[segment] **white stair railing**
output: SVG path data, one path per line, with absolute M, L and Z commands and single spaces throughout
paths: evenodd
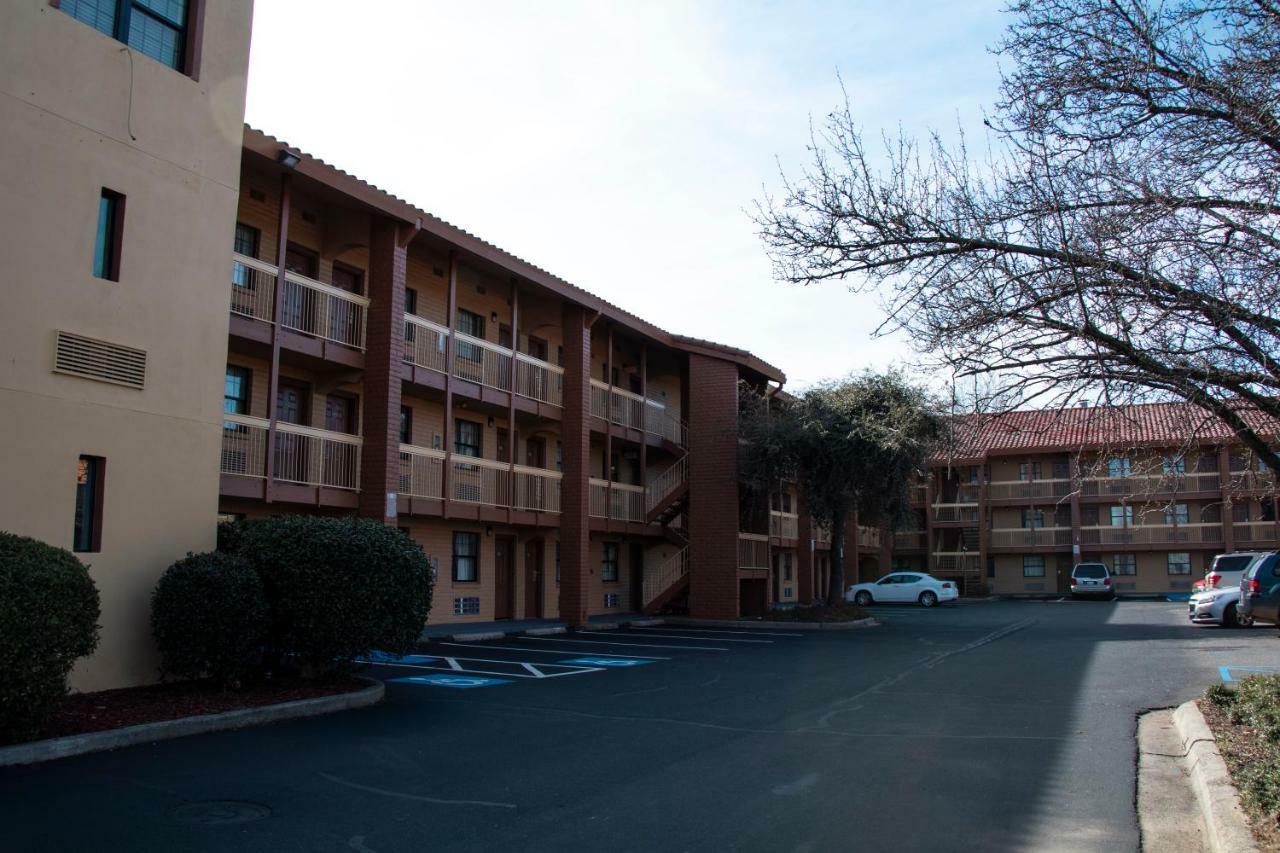
M 669 557 L 659 566 L 657 571 L 652 573 L 646 573 L 644 580 L 643 599 L 646 606 L 652 603 L 657 597 L 670 588 L 688 573 L 688 565 L 689 549 L 685 547 Z
M 669 495 L 687 480 L 688 472 L 688 456 L 686 455 L 656 477 L 646 486 L 646 507 L 648 511 L 652 511 Z

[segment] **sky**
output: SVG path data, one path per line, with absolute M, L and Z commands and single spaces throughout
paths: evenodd
M 853 294 L 839 282 L 806 288 L 776 281 L 751 216 L 752 205 L 806 165 L 809 128 L 840 104 L 842 79 L 857 120 L 868 134 L 981 132 L 982 114 L 997 99 L 998 60 L 987 51 L 1008 23 L 999 1 L 877 2 L 639 2 L 368 0 L 255 0 L 246 121 L 499 246 L 666 329 L 748 349 L 786 372 L 790 390 L 862 369 L 909 365 L 913 353 L 901 336 L 872 337 L 884 314 L 874 294 Z

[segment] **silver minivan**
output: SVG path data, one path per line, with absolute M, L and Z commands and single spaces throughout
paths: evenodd
M 1098 562 L 1078 563 L 1072 570 L 1070 586 L 1070 591 L 1073 598 L 1085 596 L 1092 597 L 1113 598 L 1115 594 L 1109 569 L 1105 564 Z

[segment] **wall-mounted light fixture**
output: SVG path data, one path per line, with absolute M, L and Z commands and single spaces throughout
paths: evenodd
M 491 322 L 496 323 L 498 322 L 498 314 L 495 310 L 490 314 Z
M 485 533 L 486 537 L 492 536 L 493 530 L 492 526 L 485 526 Z
M 487 424 L 490 428 L 494 427 L 495 422 L 493 417 L 489 416 L 487 419 Z
M 282 148 L 277 152 L 276 159 L 277 163 L 290 170 L 294 169 L 299 165 L 301 158 L 300 152 L 287 148 Z

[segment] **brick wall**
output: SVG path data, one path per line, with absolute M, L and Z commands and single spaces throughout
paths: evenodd
M 733 363 L 693 353 L 689 357 L 689 454 L 690 614 L 702 618 L 734 618 L 738 617 L 739 589 L 737 570 L 738 498 L 737 447 L 737 367 Z
M 390 220 L 375 218 L 371 226 L 369 258 L 368 293 L 370 300 L 367 316 L 361 466 L 360 515 L 395 522 L 395 514 L 387 516 L 387 493 L 397 491 L 399 471 L 399 419 L 401 399 L 400 373 L 403 350 L 403 324 L 406 251 L 399 243 L 397 225 Z
M 588 506 L 589 494 L 588 484 L 590 453 L 590 390 L 591 334 L 586 309 L 566 302 L 562 310 L 562 328 L 564 345 L 563 412 L 561 430 L 563 477 L 561 491 L 561 580 L 559 594 L 559 616 L 570 625 L 584 625 L 591 605 L 589 597 L 593 584 L 589 583 L 595 568 L 590 562 Z

